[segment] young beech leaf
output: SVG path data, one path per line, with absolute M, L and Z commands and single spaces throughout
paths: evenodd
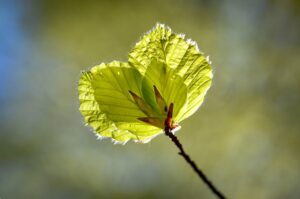
M 152 65 L 150 64 L 154 58 L 155 59 L 166 64 L 168 68 L 175 70 L 175 73 L 181 77 L 187 87 L 187 105 L 185 109 L 182 109 L 177 119 L 181 121 L 194 113 L 199 108 L 203 101 L 205 95 L 211 84 L 212 72 L 210 64 L 206 57 L 199 50 L 196 43 L 188 38 L 186 41 L 184 34 L 176 34 L 169 28 L 161 24 L 157 24 L 152 30 L 142 37 L 142 38 L 135 46 L 129 54 L 129 64 L 139 70 L 142 75 L 146 74 L 147 68 Z M 176 110 L 176 105 L 174 102 L 174 107 Z
M 113 141 L 124 143 L 131 139 L 140 142 L 145 143 L 149 141 L 154 137 L 162 133 L 166 125 L 173 129 L 179 127 L 178 123 L 192 114 L 197 110 L 202 103 L 207 90 L 210 86 L 212 77 L 211 68 L 208 61 L 198 49 L 195 43 L 190 40 L 185 40 L 183 35 L 173 33 L 170 29 L 158 23 L 155 28 L 144 36 L 136 45 L 130 53 L 128 63 L 115 61 L 106 64 L 104 63 L 94 67 L 89 71 L 83 72 L 80 79 L 78 88 L 79 92 L 80 110 L 87 124 L 91 126 L 99 137 L 110 137 Z
M 115 62 L 105 64 L 101 64 L 92 68 L 90 72 L 84 72 L 81 77 L 79 83 L 79 88 L 80 110 L 84 117 L 86 122 L 101 136 L 110 137 L 119 142 L 125 142 L 131 139 L 143 142 L 148 140 L 159 133 L 161 129 L 151 125 L 142 122 L 137 118 L 145 117 L 147 116 L 139 107 L 130 94 L 129 90 L 140 95 L 140 86 L 143 78 L 139 72 L 135 69 L 130 67 L 127 63 Z
M 156 110 L 160 113 L 162 118 L 166 120 L 168 106 L 172 103 L 175 104 L 173 114 L 173 118 L 176 123 L 180 117 L 179 112 L 183 107 L 186 103 L 187 99 L 187 88 L 183 81 L 181 77 L 175 73 L 175 70 L 169 67 L 163 62 L 159 62 L 154 58 L 149 65 L 143 79 L 142 84 L 142 92 L 143 96 L 148 103 Z M 164 98 L 161 101 L 160 97 Z M 154 86 L 154 92 L 152 91 Z

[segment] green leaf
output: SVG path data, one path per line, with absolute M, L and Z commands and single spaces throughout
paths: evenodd
M 166 125 L 174 128 L 178 127 L 178 123 L 191 115 L 199 108 L 203 101 L 205 95 L 210 86 L 212 77 L 211 67 L 207 59 L 198 49 L 196 43 L 190 40 L 185 40 L 183 34 L 175 34 L 168 28 L 158 23 L 155 28 L 143 37 L 136 45 L 129 55 L 129 59 L 128 63 L 114 61 L 107 64 L 103 63 L 94 67 L 89 72 L 83 72 L 79 82 L 79 87 L 80 110 L 84 118 L 86 123 L 91 126 L 100 137 L 108 137 L 115 141 L 124 143 L 131 139 L 144 143 L 150 141 L 152 138 L 161 133 Z
M 179 112 L 177 120 L 181 121 L 193 114 L 198 109 L 202 103 L 205 95 L 211 84 L 212 72 L 210 64 L 206 57 L 198 49 L 196 43 L 191 40 L 186 40 L 182 34 L 176 34 L 169 28 L 161 24 L 157 24 L 156 27 L 147 34 L 142 37 L 141 41 L 139 41 L 129 55 L 129 64 L 139 70 L 142 75 L 145 74 L 153 59 L 157 60 L 162 63 L 166 63 L 167 67 L 173 69 L 175 74 L 179 75 L 183 80 L 184 83 L 187 87 L 187 106 Z M 176 110 L 176 103 L 174 107 Z
M 145 100 L 151 105 L 154 110 L 159 113 L 159 117 L 164 120 L 167 115 L 167 109 L 171 103 L 175 104 L 174 108 L 173 117 L 175 123 L 180 118 L 179 111 L 183 108 L 186 103 L 187 95 L 187 88 L 183 81 L 183 80 L 180 76 L 176 74 L 174 70 L 169 67 L 163 62 L 159 62 L 154 58 L 147 68 L 142 84 L 142 93 Z M 161 94 L 162 99 L 158 99 L 157 98 L 155 92 L 154 93 L 156 87 L 158 93 Z M 159 100 L 162 102 L 157 102 Z
M 108 64 L 103 64 L 94 67 L 88 72 L 83 72 L 79 82 L 79 88 L 80 110 L 86 121 L 99 135 L 112 138 L 117 141 L 124 142 L 128 141 L 130 139 L 143 142 L 147 141 L 157 134 L 162 130 L 154 126 L 149 125 L 138 120 L 138 118 L 148 116 L 138 107 L 128 90 L 141 95 L 140 88 L 143 78 L 139 72 L 135 69 L 130 67 L 127 63 L 113 62 Z

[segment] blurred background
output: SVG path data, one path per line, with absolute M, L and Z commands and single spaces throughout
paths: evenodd
M 200 47 L 213 62 L 214 74 L 213 84 L 206 97 L 205 102 L 196 114 L 182 123 L 182 129 L 177 134 L 189 154 L 221 191 L 230 198 L 280 199 L 285 198 L 293 199 L 300 198 L 300 131 L 300 91 L 300 37 L 300 2 L 295 0 L 255 0 L 251 1 L 229 0 L 220 1 L 212 0 L 172 0 L 132 1 L 112 0 L 108 1 L 50 0 L 0 0 L 0 9 L 0 192 L 0 199 L 30 198 L 57 199 L 122 198 L 208 198 L 215 198 L 181 157 L 177 153 L 177 148 L 163 134 L 148 144 L 138 144 L 130 142 L 125 145 L 113 145 L 110 140 L 99 141 L 89 128 L 85 127 L 78 109 L 77 83 L 80 76 L 80 71 L 89 69 L 93 65 L 114 60 L 127 60 L 127 54 L 143 33 L 150 29 L 158 22 L 165 23 L 176 32 L 184 32 L 187 37 L 197 41 Z

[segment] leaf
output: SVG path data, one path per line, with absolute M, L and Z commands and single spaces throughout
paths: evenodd
M 175 129 L 180 127 L 178 123 L 191 115 L 199 108 L 203 101 L 205 95 L 210 86 L 212 77 L 211 67 L 209 63 L 202 53 L 198 49 L 196 43 L 190 40 L 185 40 L 183 34 L 175 34 L 168 28 L 158 23 L 155 28 L 143 37 L 136 45 L 129 55 L 128 63 L 114 61 L 107 64 L 103 63 L 82 74 L 78 85 L 80 104 L 80 110 L 87 124 L 91 126 L 100 137 L 110 137 L 115 141 L 124 143 L 131 139 L 144 143 L 149 141 L 154 137 L 162 133 L 165 126 Z
M 181 77 L 175 73 L 175 71 L 162 62 L 159 62 L 154 58 L 147 68 L 142 84 L 142 92 L 143 96 L 148 103 L 153 107 L 153 109 L 160 113 L 160 117 L 166 120 L 167 113 L 167 109 L 171 103 L 175 104 L 174 111 L 174 119 L 176 122 L 179 116 L 179 111 L 182 109 L 186 102 L 187 96 L 187 88 L 183 81 Z M 156 93 L 160 93 L 158 97 Z
M 162 63 L 166 63 L 167 67 L 173 69 L 175 74 L 180 76 L 187 87 L 187 104 L 186 108 L 181 110 L 177 119 L 180 122 L 191 115 L 199 108 L 203 101 L 205 95 L 211 84 L 212 72 L 209 62 L 202 52 L 199 51 L 196 43 L 191 40 L 186 40 L 182 34 L 176 34 L 171 31 L 171 29 L 161 24 L 157 24 L 155 28 L 147 34 L 143 36 L 141 40 L 137 43 L 133 49 L 129 54 L 129 64 L 139 70 L 142 75 L 146 74 L 147 69 L 151 64 L 152 60 L 155 59 Z M 176 109 L 176 103 L 174 108 Z
M 138 120 L 138 118 L 147 116 L 138 106 L 130 94 L 128 90 L 141 95 L 140 86 L 143 78 L 139 72 L 135 69 L 130 67 L 127 63 L 121 63 L 116 61 L 108 64 L 103 64 L 93 67 L 90 72 L 84 72 L 81 77 L 79 83 L 79 88 L 80 110 L 85 119 L 86 122 L 93 127 L 96 132 L 102 136 L 110 137 L 117 141 L 124 142 L 128 141 L 130 139 L 143 142 L 148 140 L 155 135 L 162 131 L 161 129 L 144 123 Z

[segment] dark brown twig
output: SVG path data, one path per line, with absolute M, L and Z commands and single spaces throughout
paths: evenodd
M 194 161 L 192 161 L 188 154 L 187 155 L 177 137 L 173 134 L 171 129 L 167 126 L 166 125 L 164 132 L 165 130 L 165 133 L 173 142 L 178 148 L 180 150 L 179 155 L 183 156 L 183 157 L 186 161 L 193 169 L 203 181 L 218 198 L 223 199 L 225 199 L 225 197 L 212 183 L 206 176 L 197 166 Z

